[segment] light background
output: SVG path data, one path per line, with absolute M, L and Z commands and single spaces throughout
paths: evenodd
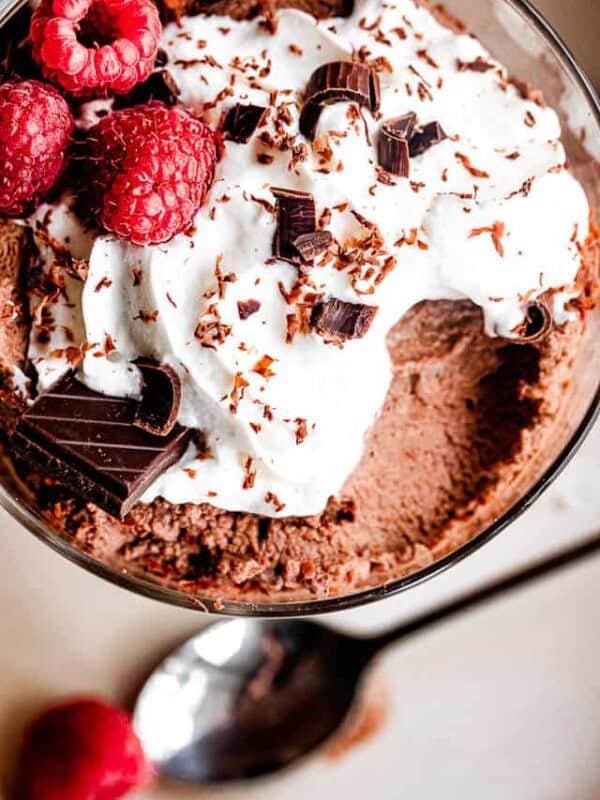
M 176 800 L 181 797 L 219 797 L 223 800 L 303 800 L 308 796 L 350 800 L 372 797 L 415 800 L 600 800 L 600 558 L 539 586 L 533 587 L 386 653 L 371 681 L 371 692 L 388 707 L 388 719 L 377 735 L 336 762 L 317 755 L 301 768 L 275 780 L 234 791 L 201 793 L 167 786 L 144 796 L 143 800 Z M 24 720 L 44 705 L 64 695 L 92 691 L 125 703 L 148 668 L 167 650 L 206 623 L 201 616 L 130 595 L 81 571 L 38 543 L 0 511 L 0 781 L 7 774 Z M 593 531 L 600 525 L 600 429 L 596 429 L 569 468 L 531 511 L 487 547 L 434 582 L 383 603 L 329 618 L 331 623 L 352 630 L 374 630 L 393 623 L 521 562 Z M 600 83 L 600 0 L 538 0 L 596 81 Z

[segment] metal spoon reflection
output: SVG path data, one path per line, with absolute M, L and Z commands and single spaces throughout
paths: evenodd
M 192 783 L 219 782 L 255 777 L 282 769 L 312 751 L 335 733 L 352 709 L 362 675 L 369 662 L 384 647 L 508 591 L 599 551 L 600 535 L 492 583 L 373 639 L 359 639 L 337 633 L 316 623 L 304 621 L 266 621 L 240 619 L 216 623 L 192 638 L 165 660 L 149 678 L 138 697 L 133 721 L 147 754 L 163 775 Z

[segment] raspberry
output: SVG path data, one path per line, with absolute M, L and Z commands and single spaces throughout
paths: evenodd
M 54 88 L 36 81 L 18 81 L 14 80 L 0 85 L 0 213 L 17 216 L 26 212 L 54 186 L 66 162 L 66 154 L 71 140 L 74 124 L 72 115 L 67 104 Z
M 93 212 L 99 224 L 109 231 L 136 244 L 158 243 L 167 241 L 190 226 L 194 216 L 204 200 L 213 177 L 217 155 L 217 134 L 181 107 L 169 108 L 161 102 L 153 101 L 146 104 L 118 111 L 104 118 L 88 131 L 84 148 L 86 167 L 86 192 Z
M 95 699 L 80 699 L 50 709 L 33 722 L 26 734 L 20 759 L 17 777 L 17 795 L 25 800 L 116 800 L 131 790 L 149 784 L 154 772 L 146 760 L 128 714 Z
M 102 96 L 110 93 L 125 94 L 151 74 L 157 53 L 161 32 L 161 27 L 156 6 L 149 0 L 42 0 L 32 17 L 30 33 L 33 57 L 41 65 L 44 76 L 76 96 Z

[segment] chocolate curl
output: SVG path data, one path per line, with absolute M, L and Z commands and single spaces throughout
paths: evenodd
M 153 435 L 163 437 L 171 433 L 177 421 L 181 403 L 181 385 L 178 375 L 170 366 L 144 359 L 140 359 L 135 362 L 142 374 L 144 382 L 142 398 L 137 408 L 133 421 L 135 426 Z
M 553 327 L 553 316 L 549 307 L 544 299 L 539 298 L 527 304 L 524 321 L 515 331 L 515 341 L 520 344 L 528 344 L 540 341 L 546 337 Z
M 388 173 L 402 177 L 408 178 L 410 174 L 410 161 L 409 144 L 406 138 L 398 135 L 385 122 L 380 132 L 378 142 L 378 160 L 381 167 Z
M 301 255 L 293 243 L 304 234 L 313 234 L 316 229 L 316 215 L 314 197 L 309 193 L 273 187 L 271 191 L 277 200 L 277 208 L 278 222 L 275 236 L 273 253 L 275 257 L 296 264 L 301 262 Z
M 313 140 L 322 106 L 338 102 L 351 101 L 374 112 L 380 107 L 380 87 L 377 73 L 371 68 L 363 64 L 340 61 L 319 66 L 312 74 L 307 85 L 306 102 L 302 110 L 299 123 L 300 131 L 309 139 Z

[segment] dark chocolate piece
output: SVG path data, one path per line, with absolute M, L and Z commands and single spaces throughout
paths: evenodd
M 313 309 L 311 316 L 311 326 L 318 333 L 326 337 L 343 341 L 362 337 L 367 333 L 379 307 L 356 303 L 351 303 L 333 298 L 327 301 L 317 304 Z
M 378 140 L 378 157 L 379 165 L 387 172 L 401 177 L 408 178 L 410 174 L 410 160 L 409 145 L 407 139 L 402 136 L 396 135 L 391 128 L 384 124 L 380 132 Z
M 143 104 L 153 100 L 164 102 L 167 106 L 173 106 L 178 103 L 180 94 L 180 89 L 176 81 L 171 72 L 167 69 L 162 69 L 152 73 L 146 81 L 138 85 L 127 95 L 121 100 L 117 99 L 117 107 L 125 107 Z
M 415 157 L 420 155 L 441 142 L 447 137 L 439 122 L 433 121 L 423 126 L 417 127 L 412 134 L 409 143 L 410 156 Z
M 163 437 L 171 433 L 177 421 L 181 403 L 181 385 L 178 375 L 172 367 L 147 359 L 140 359 L 135 362 L 143 376 L 144 384 L 141 401 L 138 405 L 133 421 L 134 425 L 150 434 Z
M 301 113 L 299 125 L 301 132 L 309 139 L 313 139 L 322 106 L 338 102 L 353 101 L 373 112 L 379 108 L 380 100 L 380 88 L 377 73 L 366 65 L 358 63 L 339 61 L 325 64 L 315 70 L 309 80 L 306 93 L 306 102 Z
M 553 327 L 553 318 L 551 310 L 541 297 L 527 304 L 524 321 L 515 331 L 517 343 L 527 344 L 543 340 Z
M 302 260 L 306 263 L 312 262 L 314 258 L 326 250 L 332 242 L 332 235 L 329 231 L 323 230 L 316 230 L 308 233 L 302 234 L 294 239 L 292 243 L 294 247 L 298 252 Z
M 124 517 L 152 482 L 184 454 L 192 431 L 177 425 L 167 437 L 155 437 L 133 425 L 136 403 L 130 400 L 110 397 L 95 392 L 82 385 L 71 373 L 64 377 L 49 391 L 41 395 L 21 419 L 11 441 L 13 454 L 38 467 L 76 494 L 97 505 L 116 517 Z
M 160 48 L 158 49 L 154 64 L 155 68 L 165 67 L 168 62 L 168 54 L 164 49 Z
M 232 141 L 239 143 L 247 143 L 259 125 L 264 116 L 266 111 L 265 107 L 250 104 L 246 105 L 238 103 L 230 109 L 226 116 L 224 123 L 223 130 Z
M 245 301 L 237 301 L 238 313 L 241 320 L 245 320 L 255 313 L 259 310 L 261 305 L 259 301 L 254 299 L 250 299 Z
M 388 119 L 382 125 L 393 134 L 400 138 L 410 140 L 417 124 L 418 119 L 416 113 L 411 111 L 403 115 Z
M 278 221 L 274 244 L 274 253 L 275 257 L 294 263 L 300 263 L 301 259 L 300 254 L 293 244 L 296 239 L 304 234 L 313 233 L 316 229 L 316 216 L 314 199 L 312 195 L 304 192 L 272 187 L 271 191 L 277 200 L 277 209 Z

